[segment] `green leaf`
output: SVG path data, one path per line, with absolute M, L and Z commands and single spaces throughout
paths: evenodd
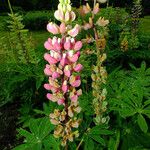
M 94 143 L 92 139 L 91 138 L 87 138 L 85 142 L 84 150 L 94 150 Z
M 147 132 L 148 128 L 145 118 L 140 114 L 138 116 L 137 122 L 138 120 L 138 124 L 141 130 L 145 133 Z
M 105 146 L 105 140 L 98 135 L 91 134 L 93 135 L 90 134 L 89 136 L 94 140 L 104 146 Z
M 144 107 L 148 105 L 150 105 L 150 100 L 148 100 L 144 102 Z
M 42 118 L 40 121 L 39 128 L 39 137 L 42 139 L 48 135 L 54 128 L 54 127 L 50 122 L 49 118 L 48 117 L 44 117 L 46 118 Z
M 43 142 L 44 148 L 44 150 L 51 150 L 49 149 L 56 150 L 60 150 L 59 146 L 60 144 L 61 143 L 57 141 L 56 138 L 55 139 L 53 135 L 49 135 Z
M 28 150 L 29 146 L 28 144 L 23 144 L 18 146 L 14 148 L 12 149 L 14 150 Z

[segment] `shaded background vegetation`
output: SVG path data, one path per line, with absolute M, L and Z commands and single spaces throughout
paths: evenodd
M 58 0 L 43 0 L 45 1 L 37 0 L 11 0 L 11 2 L 14 7 L 18 7 L 18 9 L 22 9 L 26 11 L 35 10 L 55 10 L 57 6 L 58 2 Z M 113 5 L 115 7 L 132 7 L 132 2 L 134 1 L 130 0 L 109 0 L 110 5 Z M 148 0 L 142 0 L 142 5 L 144 9 L 143 10 L 144 14 L 146 15 L 150 14 L 150 1 Z M 1 0 L 0 3 L 0 12 L 8 12 L 8 9 L 7 0 Z M 72 0 L 72 6 L 74 7 L 78 7 L 81 5 L 79 4 L 83 4 L 86 2 L 83 0 Z

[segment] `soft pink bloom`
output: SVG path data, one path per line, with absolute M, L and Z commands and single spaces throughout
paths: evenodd
M 46 94 L 48 95 L 46 95 L 48 99 L 54 102 L 57 102 L 58 98 L 52 94 L 48 93 Z
M 68 90 L 68 87 L 66 79 L 63 83 L 62 88 L 62 90 L 65 94 Z
M 73 49 L 77 51 L 81 49 L 82 47 L 82 42 L 81 41 L 77 41 L 75 44 Z
M 48 42 L 47 40 L 44 44 L 44 47 L 48 50 L 53 50 L 54 48 L 52 44 L 52 41 L 49 37 Z
M 83 27 L 84 30 L 87 30 L 93 27 L 92 26 L 90 23 L 85 23 Z
M 61 10 L 56 10 L 54 14 L 54 16 L 57 20 L 62 21 L 64 21 L 65 16 L 64 15 L 63 11 Z
M 60 33 L 62 34 L 66 32 L 66 26 L 64 22 L 63 21 L 60 25 Z
M 70 38 L 66 38 L 66 40 L 64 44 L 64 49 L 69 50 L 71 49 L 71 43 Z
M 99 3 L 98 3 L 94 6 L 93 13 L 96 14 L 99 12 L 100 8 L 99 7 Z
M 80 27 L 77 23 L 74 28 L 68 31 L 68 34 L 73 37 L 77 36 L 80 30 Z
M 60 98 L 57 102 L 59 106 L 60 105 L 64 104 L 65 100 L 63 97 L 61 100 Z
M 56 41 L 53 46 L 54 46 L 54 50 L 56 51 L 60 51 L 62 48 L 61 42 L 60 44 L 59 41 Z
M 72 56 L 73 57 L 69 56 L 68 58 L 72 63 L 73 61 L 73 63 L 77 61 L 80 55 L 80 52 L 79 51 Z
M 61 59 L 61 54 L 57 52 L 55 52 L 54 51 L 53 56 L 57 61 L 60 61 Z
M 60 61 L 60 64 L 63 66 L 67 64 L 67 61 L 66 54 L 63 54 L 63 56 Z
M 78 96 L 76 95 L 74 95 L 69 98 L 74 102 L 76 102 L 78 100 Z
M 71 70 L 70 66 L 66 65 L 64 69 L 64 72 L 65 76 L 70 77 L 71 75 Z
M 60 75 L 58 72 L 53 72 L 52 77 L 54 79 L 55 79 L 61 76 Z
M 49 62 L 49 64 L 56 64 L 58 62 L 55 58 L 51 57 L 51 55 L 47 53 L 45 53 L 44 58 L 45 60 Z
M 48 93 L 46 94 L 48 95 L 46 95 L 49 100 L 53 99 L 52 98 L 52 94 Z
M 84 67 L 80 64 L 77 65 L 73 68 L 76 72 L 80 72 L 83 68 Z
M 50 22 L 49 24 L 48 22 L 47 29 L 48 31 L 54 34 L 59 34 L 60 33 L 59 30 L 59 26 L 54 23 Z
M 44 84 L 44 88 L 48 90 L 51 90 L 51 86 L 48 84 Z
M 75 76 L 77 77 L 70 78 L 70 84 L 74 87 L 79 87 L 81 83 L 80 76 Z
M 88 3 L 85 4 L 87 5 L 83 5 L 83 12 L 86 14 L 90 12 L 91 10 L 91 9 Z
M 44 69 L 44 73 L 49 76 L 52 75 L 52 72 L 50 68 L 50 65 L 46 64 L 46 68 Z

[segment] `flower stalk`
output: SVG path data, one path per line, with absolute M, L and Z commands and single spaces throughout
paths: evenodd
M 104 117 L 104 113 L 106 112 L 107 108 L 107 103 L 106 99 L 107 91 L 105 87 L 107 78 L 107 72 L 103 64 L 106 59 L 106 55 L 105 51 L 106 41 L 105 34 L 107 30 L 107 26 L 109 22 L 108 20 L 103 20 L 105 19 L 101 17 L 95 22 L 94 22 L 96 14 L 100 11 L 99 4 L 100 3 L 96 3 L 96 0 L 94 0 L 94 5 L 92 10 L 89 5 L 89 4 L 84 5 L 80 10 L 83 16 L 89 13 L 92 13 L 92 17 L 89 18 L 89 22 L 88 23 L 84 23 L 83 28 L 85 30 L 92 29 L 94 33 L 94 40 L 91 40 L 91 42 L 94 41 L 96 46 L 96 50 L 95 54 L 97 55 L 97 59 L 96 64 L 97 65 L 93 66 L 93 72 L 91 76 L 92 80 L 93 96 L 94 96 L 93 103 L 95 114 L 96 117 L 94 119 L 95 124 L 98 125 L 102 124 L 107 122 L 108 118 L 109 117 Z M 89 42 L 89 39 L 85 40 L 83 40 Z
M 54 23 L 50 22 L 47 26 L 47 30 L 54 35 L 61 35 L 61 38 L 55 36 L 51 39 L 50 37 L 44 44 L 45 48 L 49 51 L 44 55 L 44 59 L 49 63 L 45 66 L 44 72 L 49 78 L 49 82 L 43 85 L 49 91 L 51 92 L 47 93 L 47 98 L 51 101 L 63 106 L 63 108 L 61 109 L 56 108 L 53 113 L 50 114 L 50 119 L 51 123 L 55 125 L 56 127 L 54 131 L 54 138 L 61 138 L 61 145 L 68 149 L 68 144 L 67 146 L 68 141 L 73 142 L 74 138 L 79 137 L 79 132 L 77 129 L 81 121 L 77 115 L 81 111 L 81 107 L 79 106 L 78 97 L 82 94 L 82 90 L 79 87 L 81 83 L 80 75 L 79 77 L 78 73 L 82 70 L 83 66 L 77 62 L 80 56 L 80 50 L 82 47 L 82 42 L 76 40 L 76 37 L 80 31 L 80 27 L 77 23 L 73 28 L 70 23 L 75 20 L 76 15 L 71 8 L 70 0 L 59 0 L 58 9 L 54 14 L 55 18 L 61 22 L 59 26 Z

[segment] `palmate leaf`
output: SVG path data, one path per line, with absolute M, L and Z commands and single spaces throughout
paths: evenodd
M 24 146 L 21 146 L 24 145 L 25 149 L 26 150 L 32 150 L 30 149 L 37 150 L 43 150 L 43 148 L 42 148 L 46 141 L 44 141 L 50 139 L 49 135 L 50 136 L 53 136 L 50 133 L 54 128 L 53 124 L 52 126 L 48 118 L 46 117 L 44 118 L 30 120 L 29 126 L 30 132 L 26 130 L 22 129 L 19 129 L 19 133 L 20 135 L 25 137 L 24 143 L 21 145 L 17 146 L 17 147 L 13 149 L 15 150 L 19 150 Z M 49 142 L 51 142 L 50 140 Z M 52 137 L 51 138 L 52 140 Z M 54 140 L 53 141 L 54 143 Z

